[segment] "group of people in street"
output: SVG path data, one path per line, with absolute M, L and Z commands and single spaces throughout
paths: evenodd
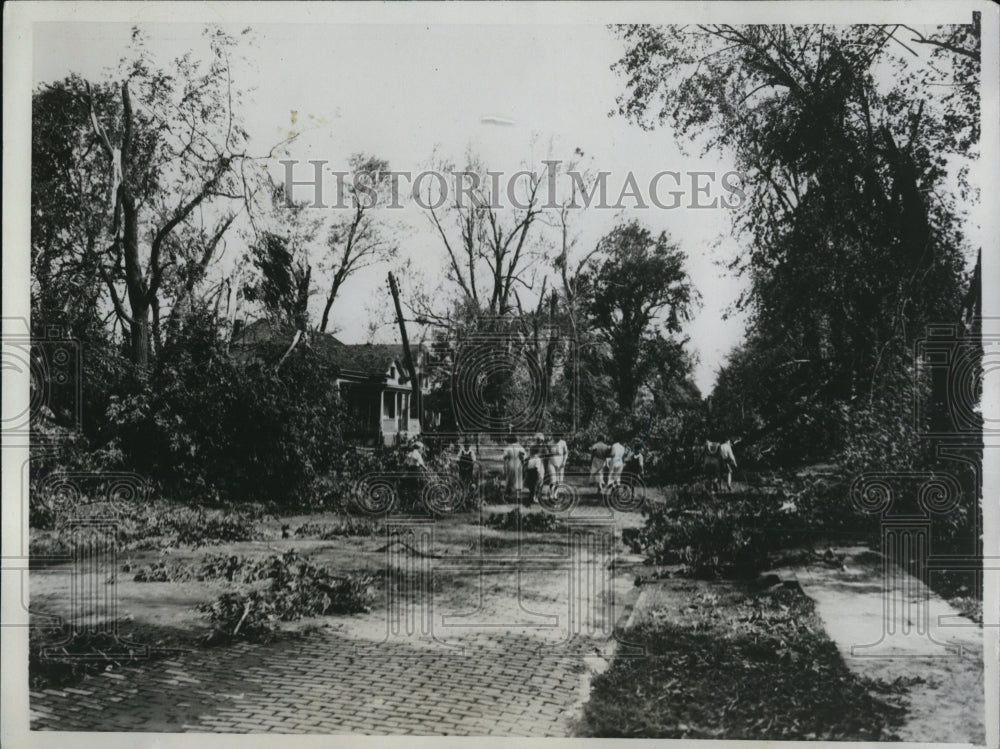
M 529 506 L 539 501 L 545 491 L 553 492 L 564 482 L 569 453 L 566 439 L 537 432 L 522 443 L 516 435 L 509 435 L 502 451 L 503 495 L 505 500 Z M 645 457 L 641 444 L 633 446 L 620 438 L 610 442 L 599 440 L 589 447 L 590 463 L 589 482 L 603 496 L 621 486 L 625 477 L 644 477 Z M 724 485 L 731 490 L 733 471 L 737 466 L 733 446 L 740 441 L 729 438 L 718 442 L 706 440 L 700 450 L 702 467 L 714 490 L 721 490 Z M 466 435 L 457 444 L 457 462 L 459 479 L 464 487 L 473 488 L 478 484 L 480 466 L 473 438 Z M 417 442 L 410 446 L 406 459 L 407 468 L 418 475 L 426 471 L 422 443 Z
M 564 482 L 569 453 L 567 442 L 559 437 L 537 433 L 523 442 L 515 435 L 510 435 L 502 452 L 503 480 L 503 494 L 507 501 L 528 505 L 537 503 L 546 491 L 552 492 Z M 617 440 L 610 443 L 599 441 L 591 446 L 589 451 L 591 456 L 590 481 L 602 495 L 621 485 L 623 476 L 627 474 L 643 475 L 645 467 L 642 449 L 628 446 L 624 441 Z M 471 439 L 465 438 L 458 447 L 458 468 L 461 481 L 470 486 L 475 480 L 477 457 Z
M 589 477 L 592 484 L 596 485 L 601 494 L 611 491 L 622 484 L 622 478 L 628 468 L 629 473 L 639 476 L 644 475 L 645 461 L 642 449 L 634 449 L 621 440 L 617 440 L 610 443 L 600 440 L 589 447 L 591 459 Z
M 515 435 L 510 435 L 502 454 L 504 482 L 504 497 L 516 503 L 530 505 L 539 501 L 543 491 L 547 488 L 550 492 L 565 481 L 565 469 L 568 458 L 568 445 L 564 439 L 554 437 L 548 438 L 542 433 L 537 433 L 527 441 L 527 446 L 522 446 Z
M 727 436 L 723 441 L 713 441 L 706 438 L 702 452 L 702 463 L 705 474 L 713 491 L 720 491 L 725 483 L 728 492 L 732 490 L 732 484 L 733 472 L 737 465 L 733 447 L 741 441 Z

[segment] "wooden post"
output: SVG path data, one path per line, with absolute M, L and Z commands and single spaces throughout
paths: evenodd
M 397 283 L 392 272 L 388 272 L 388 278 L 389 286 L 393 299 L 404 352 L 404 363 L 410 376 L 412 392 L 415 402 L 422 433 L 426 430 L 423 421 L 423 414 L 422 389 L 418 377 L 414 361 L 411 355 L 407 333 L 402 311 Z

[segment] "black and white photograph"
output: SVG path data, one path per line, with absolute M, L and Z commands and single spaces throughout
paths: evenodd
M 950 4 L 886 2 L 612 3 L 10 3 L 4 7 L 3 474 L 3 745 L 188 746 L 234 734 L 265 747 L 293 735 L 497 739 L 633 739 L 931 743 L 998 747 L 1000 596 L 1000 315 L 998 289 L 998 5 L 964 0 Z

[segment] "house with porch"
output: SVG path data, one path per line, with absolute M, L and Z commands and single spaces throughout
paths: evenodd
M 402 344 L 345 344 L 331 334 L 313 331 L 296 339 L 294 330 L 262 320 L 248 326 L 234 335 L 233 346 L 247 355 L 266 345 L 273 349 L 278 342 L 291 349 L 293 340 L 296 346 L 308 346 L 329 366 L 331 387 L 337 387 L 351 416 L 345 427 L 344 438 L 359 444 L 373 446 L 380 443 L 387 446 L 416 437 L 422 433 L 424 425 L 432 426 L 441 416 L 426 409 L 424 414 L 418 414 L 414 386 L 406 368 Z M 423 370 L 426 351 L 419 347 L 412 347 L 412 354 L 423 394 L 430 392 Z
M 344 437 L 366 444 L 373 444 L 379 441 L 388 446 L 421 435 L 423 424 L 434 419 L 435 415 L 425 409 L 425 414 L 419 414 L 413 384 L 405 366 L 402 346 L 395 344 L 341 344 L 332 351 L 336 374 L 336 382 L 343 398 L 354 418 L 350 431 Z M 414 351 L 415 364 L 424 394 L 428 392 L 422 369 L 423 359 L 422 352 Z

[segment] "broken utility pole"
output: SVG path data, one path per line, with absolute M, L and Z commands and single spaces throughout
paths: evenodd
M 413 358 L 410 351 L 409 342 L 401 306 L 398 287 L 393 274 L 389 271 L 388 276 L 389 286 L 393 299 L 402 342 L 404 358 L 404 365 L 407 369 L 411 381 L 412 395 L 415 404 L 417 415 L 421 425 L 421 432 L 425 431 L 422 392 L 422 388 Z

